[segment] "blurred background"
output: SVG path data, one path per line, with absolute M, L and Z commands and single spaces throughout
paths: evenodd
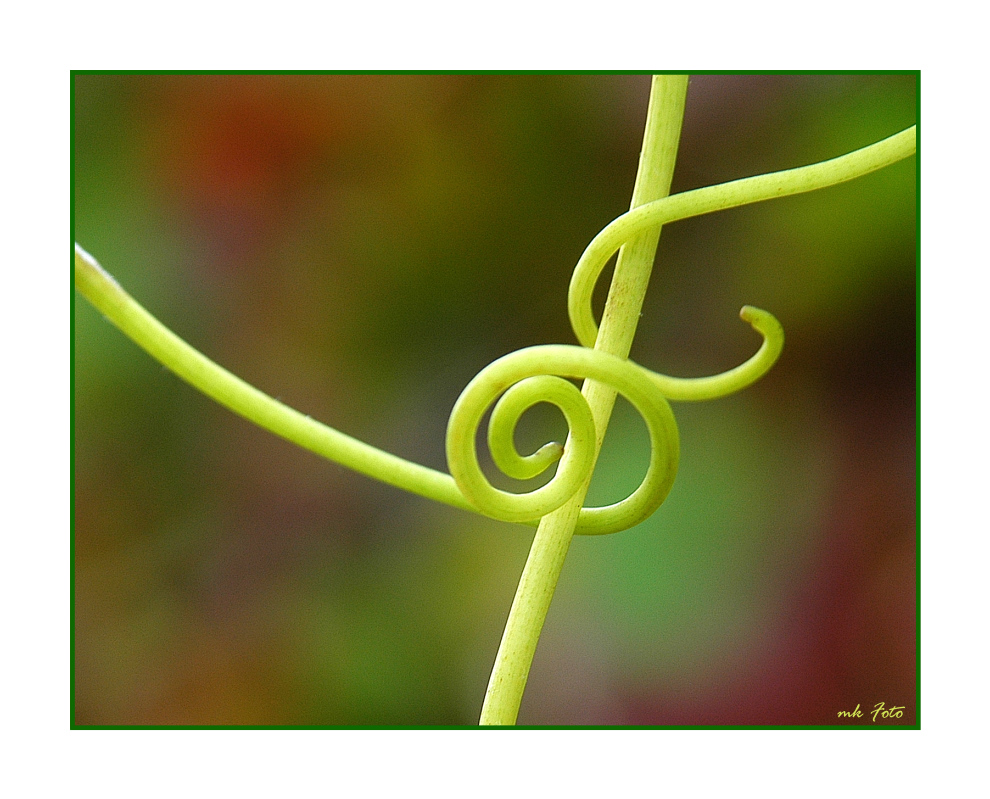
M 593 235 L 629 207 L 651 83 L 648 75 L 199 75 L 75 74 L 73 78 L 74 236 L 141 303 L 180 336 L 240 377 L 305 413 L 395 454 L 443 470 L 446 417 L 463 386 L 491 360 L 526 345 L 575 342 L 565 313 L 569 273 Z M 669 499 L 649 521 L 617 535 L 574 539 L 537 652 L 518 723 L 536 725 L 815 725 L 836 723 L 839 710 L 904 707 L 900 725 L 916 721 L 916 164 L 913 159 L 837 187 L 665 226 L 632 358 L 658 372 L 695 377 L 734 367 L 755 351 L 760 339 L 736 316 L 743 303 L 768 309 L 782 321 L 788 339 L 780 362 L 759 384 L 729 399 L 673 407 L 681 430 L 682 466 Z M 476 725 L 496 648 L 534 531 L 432 503 L 351 473 L 254 427 L 177 380 L 74 294 L 74 724 L 79 725 Z M 674 192 L 835 157 L 899 131 L 918 119 L 914 75 L 693 76 L 673 187 Z M 619 401 L 592 488 L 594 505 L 619 500 L 638 484 L 649 457 L 644 424 L 624 401 Z M 564 435 L 563 421 L 541 405 L 525 416 L 516 438 L 524 449 Z

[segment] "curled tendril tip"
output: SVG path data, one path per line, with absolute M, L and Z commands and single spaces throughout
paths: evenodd
M 505 521 L 532 522 L 562 506 L 586 482 L 597 456 L 597 432 L 588 403 L 574 384 L 563 378 L 591 379 L 608 385 L 631 402 L 646 423 L 651 443 L 650 463 L 639 487 L 625 499 L 608 506 L 581 509 L 575 532 L 581 534 L 606 534 L 621 531 L 644 521 L 662 504 L 671 489 L 679 463 L 679 433 L 668 400 L 696 401 L 723 397 L 751 385 L 771 368 L 783 349 L 783 331 L 778 321 L 768 312 L 746 305 L 739 315 L 765 338 L 758 352 L 742 365 L 718 375 L 700 378 L 677 378 L 655 373 L 631 361 L 586 347 L 563 345 L 536 346 L 510 353 L 484 368 L 464 389 L 451 411 L 447 432 L 447 460 L 460 492 L 482 513 Z M 528 457 L 518 454 L 513 443 L 514 426 L 525 411 L 541 401 L 557 406 L 567 421 L 569 432 L 566 446 L 547 444 Z M 521 495 L 494 488 L 481 471 L 476 449 L 476 433 L 486 411 L 494 403 L 488 431 L 489 448 L 496 465 L 508 475 L 522 480 L 534 476 L 559 459 L 556 473 L 545 486 Z

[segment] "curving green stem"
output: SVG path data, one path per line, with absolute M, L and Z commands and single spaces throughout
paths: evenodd
M 652 461 L 642 484 L 630 497 L 612 506 L 580 510 L 577 533 L 604 534 L 623 530 L 646 519 L 664 500 L 676 474 L 679 450 L 676 424 L 665 398 L 689 399 L 681 384 L 692 386 L 714 381 L 709 396 L 720 396 L 744 387 L 769 370 L 784 341 L 778 322 L 763 311 L 754 325 L 766 338 L 759 352 L 743 365 L 722 375 L 686 381 L 653 373 L 629 361 L 582 347 L 550 345 L 516 351 L 489 365 L 470 382 L 456 402 L 448 423 L 447 450 L 452 476 L 406 460 L 368 445 L 306 416 L 253 387 L 201 354 L 165 327 L 129 295 L 78 243 L 75 247 L 75 283 L 78 290 L 120 330 L 183 380 L 248 420 L 311 451 L 354 470 L 416 494 L 505 521 L 537 524 L 540 518 L 564 504 L 591 473 L 596 432 L 588 407 L 575 386 L 560 377 L 594 378 L 622 392 L 643 415 L 651 435 Z M 565 452 L 560 444 L 548 444 L 535 454 L 520 458 L 512 443 L 515 423 L 526 409 L 537 402 L 549 402 L 562 408 L 571 429 L 567 453 L 551 483 L 526 495 L 494 490 L 481 473 L 474 447 L 476 430 L 487 408 L 501 395 L 490 422 L 489 439 L 494 461 L 509 475 L 523 480 L 539 474 Z
M 356 471 L 403 489 L 467 510 L 475 510 L 460 492 L 451 476 L 401 458 L 373 447 L 316 421 L 276 400 L 245 382 L 206 357 L 170 331 L 141 306 L 99 264 L 92 256 L 76 243 L 74 260 L 75 284 L 78 290 L 110 321 L 154 358 L 195 388 L 246 419 L 315 453 Z
M 568 501 L 593 470 L 596 429 L 587 404 L 575 387 L 560 377 L 595 378 L 625 395 L 641 411 L 652 436 L 651 464 L 639 488 L 626 499 L 609 507 L 580 510 L 576 533 L 600 535 L 621 531 L 644 520 L 664 501 L 676 474 L 678 462 L 677 428 L 665 398 L 682 400 L 715 398 L 746 387 L 770 369 L 783 345 L 783 332 L 773 316 L 752 308 L 754 328 L 764 335 L 764 344 L 750 360 L 728 372 L 709 378 L 680 379 L 654 373 L 626 360 L 586 348 L 564 345 L 550 345 L 515 351 L 488 366 L 472 380 L 456 402 L 448 423 L 447 454 L 452 474 L 446 474 L 382 451 L 308 417 L 254 388 L 200 353 L 165 327 L 129 295 L 78 243 L 75 247 L 75 283 L 80 292 L 118 328 L 178 376 L 229 409 L 260 426 L 341 465 L 416 494 L 505 521 L 533 524 Z M 515 494 L 493 489 L 481 472 L 474 449 L 475 433 L 486 410 L 500 394 L 489 426 L 489 444 L 495 462 L 507 475 L 524 480 L 541 473 L 564 453 L 563 445 L 550 443 L 528 457 L 519 456 L 512 443 L 515 423 L 526 409 L 538 402 L 549 402 L 563 409 L 571 433 L 567 453 L 551 483 L 529 494 Z

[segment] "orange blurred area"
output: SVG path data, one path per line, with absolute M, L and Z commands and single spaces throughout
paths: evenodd
M 74 236 L 149 312 L 222 366 L 306 414 L 397 455 L 443 470 L 446 417 L 463 386 L 493 359 L 532 344 L 575 343 L 565 312 L 569 275 L 588 241 L 629 206 L 651 83 L 647 75 L 208 75 L 76 73 L 73 78 Z M 545 627 L 518 720 L 525 725 L 914 725 L 916 721 L 916 164 L 913 158 L 880 172 L 821 191 L 665 226 L 632 358 L 656 371 L 685 376 L 716 373 L 744 361 L 760 343 L 736 315 L 744 303 L 771 310 L 784 325 L 787 341 L 781 360 L 759 384 L 729 399 L 674 407 L 681 433 L 681 469 L 666 504 L 646 523 L 617 535 L 574 539 Z M 329 463 L 245 422 L 186 386 L 131 343 L 77 295 L 74 310 L 74 725 L 476 725 L 502 628 L 533 535 L 532 528 L 496 522 L 410 496 Z M 915 75 L 692 76 L 673 192 L 835 157 L 898 132 L 918 119 Z M 645 425 L 620 401 L 592 484 L 592 503 L 617 501 L 638 485 L 648 459 Z M 564 435 L 562 419 L 538 409 L 523 418 L 516 440 L 523 450 Z M 840 720 L 838 712 L 904 707 L 899 718 Z

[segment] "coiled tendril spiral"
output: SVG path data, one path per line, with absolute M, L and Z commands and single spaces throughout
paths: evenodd
M 668 399 L 685 401 L 710 399 L 730 394 L 754 382 L 772 366 L 782 350 L 783 330 L 770 313 L 746 306 L 739 315 L 765 337 L 761 349 L 743 365 L 717 376 L 693 379 L 674 378 L 649 371 L 633 362 L 585 347 L 562 345 L 537 346 L 515 351 L 489 364 L 468 384 L 454 405 L 447 427 L 447 457 L 451 473 L 462 494 L 483 514 L 508 522 L 531 522 L 562 506 L 587 479 L 596 457 L 596 429 L 588 404 L 576 386 L 564 378 L 588 378 L 608 384 L 631 402 L 646 423 L 651 443 L 650 463 L 641 484 L 630 496 L 610 506 L 581 509 L 575 533 L 605 534 L 624 530 L 648 518 L 664 502 L 676 476 L 679 460 L 679 434 Z M 526 410 L 543 401 L 559 407 L 570 429 L 566 449 L 558 443 L 548 443 L 529 456 L 519 455 L 513 440 L 514 426 Z M 557 473 L 546 485 L 522 495 L 494 488 L 480 469 L 475 442 L 482 416 L 495 401 L 488 429 L 488 442 L 493 461 L 506 475 L 520 480 L 535 477 L 559 459 Z
M 607 228 L 590 245 L 577 266 L 568 297 L 576 332 L 584 346 L 551 345 L 531 347 L 505 355 L 482 370 L 461 393 L 449 417 L 446 442 L 448 465 L 459 490 L 476 509 L 486 515 L 510 522 L 532 522 L 562 506 L 587 481 L 596 459 L 596 427 L 589 407 L 582 393 L 567 378 L 593 379 L 607 384 L 630 401 L 645 421 L 651 441 L 650 463 L 641 484 L 629 497 L 609 506 L 581 509 L 575 532 L 581 534 L 606 534 L 626 529 L 648 518 L 667 498 L 679 465 L 679 433 L 668 400 L 693 401 L 722 397 L 751 385 L 772 367 L 783 347 L 783 329 L 771 314 L 747 305 L 739 315 L 765 338 L 759 351 L 741 366 L 715 376 L 691 379 L 676 378 L 652 372 L 633 362 L 593 349 L 597 328 L 591 314 L 591 294 L 602 267 L 623 242 Z M 555 441 L 524 457 L 516 451 L 513 436 L 516 423 L 527 409 L 542 401 L 559 407 L 570 429 L 566 448 Z M 546 485 L 521 495 L 494 488 L 482 472 L 476 450 L 476 433 L 486 411 L 494 403 L 488 431 L 489 450 L 497 467 L 508 476 L 520 479 L 535 477 L 559 459 L 558 471 Z
M 568 299 L 570 323 L 582 347 L 547 346 L 524 349 L 497 360 L 479 373 L 460 396 L 448 421 L 447 442 L 448 463 L 460 494 L 482 513 L 508 521 L 531 522 L 561 506 L 582 485 L 594 463 L 595 431 L 589 408 L 576 388 L 562 377 L 587 378 L 607 383 L 630 400 L 645 419 L 651 438 L 651 461 L 641 485 L 628 498 L 608 507 L 581 509 L 575 533 L 604 534 L 625 529 L 647 518 L 666 498 L 677 470 L 679 455 L 678 431 L 667 400 L 695 401 L 722 397 L 749 386 L 769 370 L 782 352 L 784 337 L 780 323 L 768 312 L 746 305 L 739 314 L 765 339 L 757 353 L 740 366 L 715 376 L 692 379 L 675 378 L 652 372 L 634 363 L 594 350 L 598 330 L 591 308 L 592 290 L 606 263 L 625 242 L 646 229 L 681 219 L 834 185 L 887 166 L 916 152 L 916 127 L 912 127 L 876 143 L 828 161 L 681 193 L 639 206 L 608 224 L 585 249 L 572 275 Z M 569 425 L 568 447 L 550 443 L 529 456 L 519 456 L 512 439 L 513 427 L 523 412 L 538 402 L 548 402 L 561 408 Z M 486 410 L 500 394 L 489 425 L 489 447 L 496 465 L 511 477 L 531 478 L 560 458 L 559 470 L 548 484 L 528 494 L 513 494 L 493 488 L 481 472 L 474 447 L 475 433 Z
M 425 497 L 506 521 L 532 523 L 564 504 L 590 475 L 596 456 L 596 432 L 592 414 L 581 392 L 565 378 L 588 378 L 608 384 L 631 401 L 646 421 L 651 441 L 651 461 L 641 485 L 626 499 L 606 507 L 581 509 L 575 532 L 581 534 L 604 534 L 626 529 L 646 519 L 665 500 L 676 474 L 679 457 L 679 435 L 668 400 L 700 400 L 723 396 L 750 385 L 770 368 L 782 350 L 783 334 L 778 321 L 766 312 L 746 306 L 740 315 L 765 337 L 760 350 L 743 365 L 714 377 L 683 379 L 656 374 L 636 364 L 585 346 L 553 345 L 531 347 L 508 354 L 486 367 L 468 384 L 454 405 L 447 427 L 447 454 L 451 475 L 431 469 L 370 446 L 294 410 L 236 377 L 177 337 L 134 300 L 78 243 L 75 248 L 75 285 L 104 316 L 167 368 L 208 396 L 251 421 L 311 451 L 361 473 Z M 524 411 L 542 401 L 560 407 L 570 427 L 567 447 L 551 442 L 529 456 L 520 456 L 513 443 L 513 429 Z M 509 476 L 524 480 L 536 476 L 559 459 L 558 471 L 548 484 L 528 494 L 514 494 L 493 488 L 481 472 L 475 448 L 475 435 L 484 414 L 498 397 L 489 423 L 489 447 L 496 465 Z M 571 285 L 571 299 L 585 291 L 589 310 L 593 279 Z

